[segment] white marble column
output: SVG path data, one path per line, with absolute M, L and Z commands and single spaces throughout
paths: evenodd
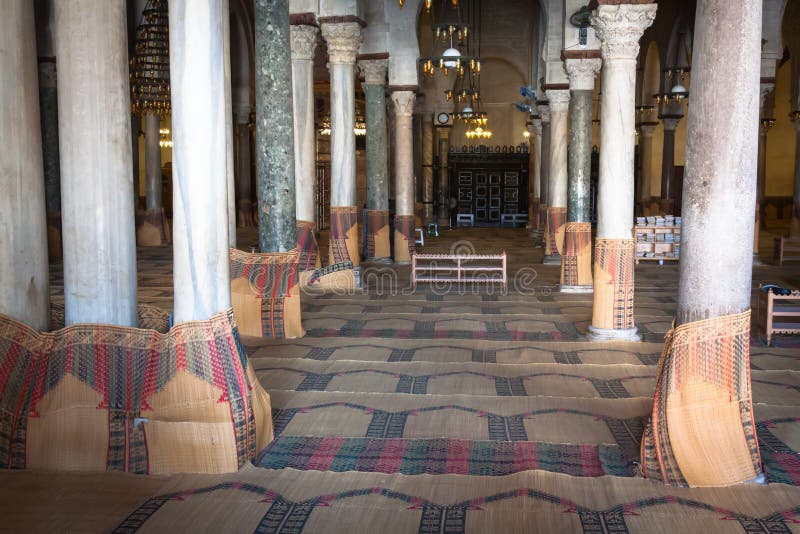
M 619 5 L 600 5 L 592 18 L 592 23 L 601 42 L 602 59 L 601 138 L 600 170 L 597 203 L 598 213 L 594 266 L 593 315 L 588 337 L 593 340 L 638 340 L 633 307 L 635 246 L 633 233 L 634 211 L 635 87 L 637 58 L 639 50 L 639 40 L 644 30 L 652 24 L 657 10 L 656 4 L 623 4 Z
M 437 127 L 438 139 L 439 172 L 440 194 L 440 200 L 439 225 L 447 224 L 449 228 L 455 226 L 456 220 L 450 220 L 450 198 L 455 194 L 450 190 L 448 161 L 450 145 L 450 137 L 452 126 L 448 125 Z
M 413 131 L 412 127 L 415 98 L 415 92 L 408 90 L 392 91 L 391 98 L 394 106 L 395 118 L 394 154 L 395 172 L 395 211 L 394 258 L 396 263 L 401 264 L 409 263 L 411 259 L 410 249 L 414 247 L 414 190 Z
M 357 51 L 363 37 L 361 25 L 356 22 L 334 23 L 323 22 L 321 26 L 322 34 L 328 45 L 331 97 L 331 206 L 356 206 L 356 173 L 354 125 L 355 121 L 355 82 L 354 69 Z
M 170 66 L 173 136 L 173 225 L 174 273 L 174 322 L 206 319 L 230 308 L 229 244 L 225 74 L 223 20 L 228 16 L 222 0 L 195 1 L 191 0 L 171 0 L 169 4 Z
M 639 180 L 639 200 L 643 207 L 648 204 L 652 196 L 651 191 L 651 182 L 652 178 L 651 171 L 653 155 L 652 153 L 653 147 L 653 136 L 657 123 L 653 122 L 644 122 L 639 124 L 639 149 L 641 161 L 641 168 Z
M 9 0 L 4 3 L 4 12 L 0 20 L 0 74 L 0 112 L 0 130 L 3 134 L 3 140 L 0 144 L 0 243 L 0 313 L 8 315 L 42 332 L 49 328 L 49 279 L 45 205 L 44 174 L 40 120 L 35 27 L 33 3 L 28 0 Z
M 540 193 L 539 216 L 537 222 L 540 238 L 536 245 L 539 248 L 546 246 L 547 220 L 547 212 L 550 201 L 549 180 L 550 129 L 550 111 L 549 106 L 546 101 L 537 103 L 537 111 L 540 121 L 542 130 L 539 152 L 540 156 L 538 165 L 540 174 Z
M 546 94 L 549 102 L 550 118 L 550 131 L 548 188 L 550 201 L 548 207 L 546 238 L 546 249 L 544 259 L 544 264 L 560 265 L 563 251 L 565 223 L 566 223 L 568 169 L 567 165 L 568 125 L 568 116 L 570 97 L 570 91 L 566 89 L 559 89 L 553 90 L 547 89 Z
M 759 133 L 758 144 L 757 175 L 754 236 L 753 241 L 753 264 L 761 265 L 759 254 L 760 231 L 764 226 L 762 209 L 764 200 L 766 185 L 767 157 L 766 158 L 768 133 L 774 124 L 773 114 L 774 110 L 774 83 L 760 83 Z
M 56 46 L 58 53 L 59 88 L 58 93 L 64 268 L 65 317 L 67 325 L 78 323 L 98 323 L 137 326 L 137 274 L 135 240 L 134 208 L 130 192 L 132 188 L 129 79 L 127 56 L 126 10 L 124 3 L 99 0 L 78 0 L 71 2 L 55 2 Z
M 530 182 L 529 187 L 530 194 L 529 203 L 529 224 L 531 237 L 538 238 L 540 233 L 537 222 L 539 216 L 541 187 L 541 168 L 539 163 L 541 156 L 541 119 L 537 116 L 533 116 L 527 127 L 530 134 L 529 143 L 529 178 Z
M 225 92 L 225 142 L 227 187 L 226 188 L 228 233 L 229 245 L 233 249 L 237 246 L 236 227 L 236 201 L 234 148 L 231 73 L 230 21 L 230 15 L 229 0 L 222 0 L 222 12 L 226 14 L 222 19 L 223 29 L 224 88 Z
M 295 177 L 296 191 L 296 217 L 298 221 L 315 222 L 315 201 L 314 190 L 316 178 L 316 133 L 314 121 L 314 95 L 313 62 L 319 31 L 317 27 L 306 25 L 291 25 L 291 52 L 294 107 Z

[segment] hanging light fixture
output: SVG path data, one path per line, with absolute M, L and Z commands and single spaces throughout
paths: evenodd
M 431 56 L 419 58 L 419 62 L 423 76 L 433 77 L 438 73 L 448 77 L 452 72 L 459 78 L 472 78 L 480 74 L 480 59 L 469 52 L 471 30 L 469 25 L 463 21 L 461 11 L 457 2 L 450 0 L 440 0 L 439 8 L 434 11 L 434 21 L 432 29 L 434 39 L 433 52 Z M 427 7 L 433 2 L 431 0 L 425 3 Z M 442 51 L 437 54 L 437 49 Z
M 432 5 L 432 0 L 425 0 L 425 6 L 426 12 L 430 12 Z M 398 0 L 398 5 L 400 9 L 404 9 L 403 8 L 405 4 L 405 0 Z M 451 3 L 453 7 L 457 7 L 458 5 L 458 0 L 450 0 Z
M 161 118 L 170 112 L 169 44 L 168 11 L 168 0 L 148 0 L 138 27 L 133 56 L 130 61 L 131 112 L 137 114 L 157 113 Z

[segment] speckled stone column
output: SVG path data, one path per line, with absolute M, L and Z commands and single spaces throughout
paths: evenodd
M 250 118 L 251 112 L 249 106 L 244 105 L 234 109 L 236 136 L 237 164 L 237 178 L 236 182 L 238 210 L 237 216 L 238 226 L 243 227 L 251 227 L 256 225 L 253 217 L 252 175 L 251 131 Z
M 639 201 L 643 208 L 648 205 L 652 197 L 651 190 L 651 184 L 652 178 L 651 174 L 653 141 L 653 135 L 658 123 L 654 122 L 643 122 L 639 124 L 639 144 L 641 163 L 641 167 L 638 190 L 639 192 Z
M 45 197 L 45 203 L 47 215 L 47 237 L 48 253 L 50 260 L 57 260 L 62 258 L 60 170 L 58 127 L 58 105 L 56 61 L 54 57 L 40 57 L 38 62 L 40 120 L 42 136 L 42 153 L 44 165 Z
M 537 110 L 541 120 L 542 131 L 540 147 L 540 158 L 539 162 L 540 172 L 540 193 L 539 216 L 537 223 L 537 227 L 539 231 L 540 239 L 537 243 L 537 247 L 544 247 L 546 243 L 545 237 L 547 228 L 547 212 L 550 201 L 549 182 L 549 167 L 550 137 L 550 111 L 546 101 L 538 103 Z
M 793 201 L 792 216 L 790 226 L 790 236 L 795 237 L 800 237 L 800 117 L 794 120 L 796 130 L 796 149 L 794 175 L 793 186 Z
M 259 184 L 259 243 L 261 252 L 286 252 L 296 247 L 296 211 L 293 106 L 289 6 L 289 0 L 255 0 L 255 10 L 256 134 L 257 180 Z
M 761 46 L 761 0 L 698 0 L 692 66 L 692 113 L 688 114 L 679 290 L 675 334 L 659 366 L 652 422 L 644 437 L 642 464 L 647 477 L 677 485 L 704 486 L 730 485 L 754 479 L 761 472 L 753 420 L 749 366 L 752 259 L 750 243 L 755 224 L 751 214 L 756 195 L 759 58 Z M 700 450 L 714 453 L 697 455 Z
M 674 168 L 675 138 L 675 133 L 679 123 L 683 115 L 662 115 L 663 131 L 663 149 L 662 164 L 661 187 L 661 211 L 665 214 L 675 214 Z
M 0 19 L 0 72 L 4 73 L 0 78 L 0 132 L 4 132 L 0 150 L 0 250 L 0 313 L 8 315 L 42 332 L 49 328 L 49 281 L 45 202 L 45 182 L 42 155 L 42 137 L 40 127 L 35 30 L 33 3 L 28 0 L 10 0 L 3 3 L 3 15 Z
M 294 125 L 296 204 L 296 217 L 298 221 L 315 223 L 315 198 L 314 194 L 316 178 L 316 131 L 314 121 L 315 104 L 314 95 L 313 63 L 319 30 L 316 26 L 304 25 L 291 25 L 291 47 L 294 112 Z
M 449 227 L 455 226 L 456 220 L 450 220 L 450 200 L 451 194 L 449 180 L 449 171 L 448 164 L 450 145 L 450 134 L 453 127 L 449 126 L 441 126 L 437 128 L 438 144 L 439 170 L 440 196 L 439 225 L 442 226 L 446 224 Z
M 569 128 L 568 193 L 567 218 L 561 268 L 561 292 L 569 293 L 592 292 L 592 247 L 590 213 L 590 188 L 592 133 L 592 112 L 595 77 L 601 66 L 601 61 L 598 57 L 584 59 L 566 59 L 565 66 L 570 79 Z
M 422 196 L 423 209 L 422 218 L 425 225 L 436 221 L 434 217 L 434 211 L 433 164 L 434 134 L 433 115 L 429 112 L 424 112 L 421 114 L 422 134 L 421 140 L 422 144 Z
M 137 274 L 131 161 L 129 76 L 127 57 L 126 9 L 124 3 L 95 0 L 77 0 L 72 2 L 55 2 L 56 46 L 58 53 L 59 88 L 58 97 L 63 234 L 65 314 L 66 324 L 97 323 L 137 326 Z M 103 135 L 96 135 L 98 125 L 102 125 Z
M 593 340 L 639 340 L 634 321 L 633 303 L 635 246 L 633 233 L 634 211 L 635 90 L 636 60 L 639 50 L 639 39 L 646 28 L 652 24 L 658 7 L 654 4 L 624 4 L 620 5 L 600 5 L 592 17 L 592 23 L 600 40 L 603 63 L 602 75 L 600 171 L 597 202 L 598 218 L 594 260 L 594 283 L 592 323 L 589 327 L 589 338 Z
M 414 225 L 414 188 L 413 159 L 413 134 L 412 127 L 415 93 L 408 90 L 392 91 L 391 98 L 394 105 L 395 117 L 395 204 L 396 208 L 394 242 L 394 261 L 399 264 L 409 264 L 415 247 Z
M 356 204 L 356 163 L 354 126 L 355 122 L 355 75 L 354 70 L 357 51 L 363 38 L 362 26 L 359 22 L 338 22 L 338 18 L 327 19 L 320 18 L 321 29 L 328 46 L 331 99 L 331 189 L 330 193 L 331 211 L 331 229 L 329 250 L 337 249 L 340 253 L 330 258 L 332 262 L 349 261 L 356 267 L 360 265 L 360 253 L 358 241 L 358 232 L 352 214 L 360 209 Z M 342 220 L 341 224 L 333 222 L 336 217 Z
M 546 93 L 548 98 L 550 114 L 550 129 L 548 186 L 549 200 L 547 211 L 546 232 L 546 240 L 544 264 L 560 265 L 563 251 L 567 204 L 567 180 L 568 176 L 567 159 L 568 127 L 568 116 L 570 93 L 568 89 L 547 89 Z
M 224 11 L 222 0 L 195 1 L 191 0 L 169 0 L 170 67 L 173 137 L 173 237 L 174 263 L 174 321 L 204 320 L 231 307 L 228 228 L 225 82 L 223 20 L 228 14 Z
M 364 76 L 362 87 L 365 93 L 367 130 L 366 137 L 367 208 L 366 231 L 366 259 L 386 262 L 391 260 L 390 233 L 388 202 L 388 186 L 389 174 L 388 169 L 386 99 L 386 77 L 388 66 L 388 59 L 359 60 L 359 67 Z

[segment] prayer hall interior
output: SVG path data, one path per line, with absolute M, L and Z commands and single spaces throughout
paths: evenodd
M 800 78 L 800 0 L 0 0 L 0 530 L 54 532 L 585 532 L 800 532 Z

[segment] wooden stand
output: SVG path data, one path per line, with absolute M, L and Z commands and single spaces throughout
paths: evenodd
M 786 261 L 800 261 L 800 238 L 781 237 L 779 238 L 775 238 L 775 258 L 778 265 L 782 265 Z
M 488 255 L 428 254 L 413 254 L 412 259 L 412 281 L 414 288 L 420 282 L 491 283 L 501 283 L 505 288 L 507 283 L 507 260 L 505 250 L 502 254 Z M 476 261 L 499 261 L 501 265 L 473 264 L 469 263 Z M 437 276 L 436 273 L 447 273 L 443 276 Z M 427 275 L 420 275 L 423 271 Z M 493 274 L 499 273 L 500 277 Z
M 767 345 L 771 345 L 771 338 L 773 334 L 800 335 L 800 290 L 793 290 L 790 295 L 777 295 L 770 290 L 768 293 L 760 292 L 758 303 L 758 319 L 761 323 L 766 340 Z M 781 318 L 788 318 L 786 322 L 778 322 Z
M 636 238 L 636 254 L 635 261 L 637 265 L 641 261 L 678 261 L 680 254 L 680 244 L 681 226 L 635 225 L 634 230 Z M 653 253 L 652 256 L 639 255 L 643 253 Z M 653 236 L 649 241 L 648 236 Z

